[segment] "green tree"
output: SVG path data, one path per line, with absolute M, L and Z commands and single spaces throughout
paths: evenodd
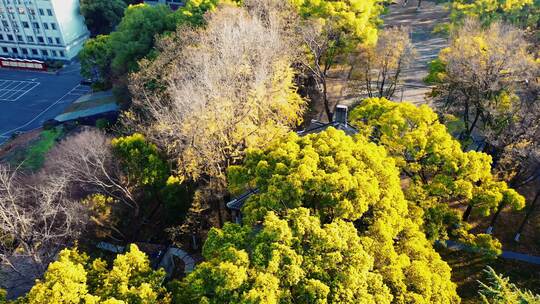
M 459 142 L 452 137 L 445 125 L 440 122 L 436 113 L 426 105 L 418 107 L 408 103 L 396 103 L 383 98 L 370 98 L 362 101 L 350 114 L 351 123 L 372 141 L 384 147 L 396 163 L 402 174 L 407 177 L 407 186 L 404 191 L 407 199 L 424 210 L 424 228 L 430 240 L 447 239 L 450 233 L 454 237 L 465 237 L 466 228 L 455 211 L 448 206 L 460 202 L 468 206 L 463 217 L 466 221 L 472 211 L 480 215 L 487 216 L 494 212 L 500 204 L 510 205 L 515 209 L 522 209 L 525 204 L 524 198 L 515 191 L 507 186 L 505 182 L 498 181 L 491 171 L 491 157 L 484 153 L 474 151 L 464 152 Z
M 485 304 L 540 304 L 540 295 L 536 295 L 527 290 L 521 290 L 509 281 L 509 279 L 497 274 L 489 265 L 485 271 L 487 278 L 488 284 L 480 282 L 480 289 L 479 293 L 482 299 Z
M 399 174 L 393 159 L 387 156 L 383 148 L 369 142 L 362 135 L 355 138 L 347 136 L 344 132 L 331 128 L 323 132 L 302 137 L 292 134 L 284 140 L 278 141 L 267 149 L 250 151 L 243 166 L 232 166 L 229 172 L 230 188 L 234 193 L 257 187 L 259 191 L 248 199 L 243 208 L 246 225 L 261 222 L 268 211 L 287 216 L 288 210 L 299 207 L 308 207 L 323 223 L 353 222 L 360 237 L 362 246 L 374 260 L 373 270 L 382 276 L 384 284 L 389 288 L 393 296 L 392 303 L 455 303 L 459 301 L 453 284 L 450 280 L 450 269 L 439 257 L 419 227 L 423 223 L 416 207 L 408 205 L 401 190 Z
M 125 15 L 115 31 L 110 34 L 110 43 L 114 56 L 111 63 L 113 72 L 117 75 L 122 75 L 137 69 L 137 61 L 145 57 L 149 54 L 153 47 L 157 36 L 165 32 L 175 30 L 178 19 L 174 13 L 165 5 L 159 5 L 153 6 L 145 4 L 130 5 L 125 12 Z
M 84 45 L 78 56 L 81 63 L 81 75 L 104 84 L 106 88 L 112 81 L 111 66 L 113 51 L 110 44 L 110 36 L 106 35 L 98 35 L 97 37 L 87 40 Z
M 110 33 L 120 21 L 127 6 L 123 0 L 80 0 L 80 6 L 81 14 L 84 16 L 86 24 L 92 35 L 95 36 Z
M 170 296 L 162 285 L 166 273 L 162 269 L 155 271 L 151 268 L 147 256 L 134 245 L 131 245 L 126 253 L 117 256 L 110 269 L 105 261 L 100 259 L 92 260 L 85 254 L 80 252 L 76 249 L 66 249 L 61 252 L 57 261 L 50 264 L 42 280 L 38 280 L 22 301 L 29 304 L 36 304 L 49 303 L 54 304 L 75 303 L 113 303 L 117 304 L 140 303 L 147 303 L 164 304 L 170 302 Z
M 154 144 L 148 142 L 142 134 L 137 133 L 123 137 L 116 138 L 111 141 L 113 151 L 123 163 L 123 168 L 126 173 L 126 179 L 134 183 L 135 185 L 143 187 L 148 186 L 154 188 L 159 188 L 164 187 L 169 175 L 169 170 L 168 165 L 159 152 L 157 148 Z

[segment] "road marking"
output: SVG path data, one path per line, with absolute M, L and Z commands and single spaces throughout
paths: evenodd
M 23 125 L 13 129 L 0 134 L 0 137 L 4 137 L 9 134 L 13 132 L 17 131 L 29 125 L 35 121 L 54 106 L 60 103 L 62 99 L 63 99 L 67 96 L 74 90 L 75 90 L 80 86 L 82 85 L 78 84 L 67 93 L 58 99 L 52 104 L 50 105 L 44 110 L 38 114 L 32 119 Z
M 37 83 L 36 81 L 32 87 L 28 89 L 23 93 L 21 94 L 15 99 L 12 101 L 16 101 L 29 92 L 39 85 L 41 83 Z
M 39 82 L 22 81 L 6 80 L 0 80 L 0 101 L 8 101 L 12 102 L 17 100 L 40 84 Z

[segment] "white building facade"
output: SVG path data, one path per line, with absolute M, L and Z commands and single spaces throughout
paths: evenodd
M 0 0 L 0 57 L 48 60 L 58 60 L 69 61 L 76 57 L 85 42 L 89 37 L 89 32 L 80 13 L 80 7 L 79 0 Z

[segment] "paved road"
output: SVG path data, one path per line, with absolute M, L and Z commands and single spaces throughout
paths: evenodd
M 59 74 L 41 72 L 0 69 L 0 144 L 10 137 L 15 132 L 23 132 L 35 129 L 41 127 L 43 122 L 54 117 L 62 112 L 71 103 L 79 97 L 89 92 L 91 88 L 79 85 L 81 79 L 80 72 L 80 67 L 76 64 L 72 64 L 59 72 Z
M 448 11 L 443 4 L 437 4 L 433 1 L 423 1 L 421 10 L 416 10 L 417 0 L 412 0 L 404 7 L 398 4 L 391 5 L 389 14 L 383 17 L 385 26 L 408 26 L 411 30 L 411 36 L 413 44 L 417 52 L 417 56 L 412 65 L 403 72 L 402 79 L 404 84 L 402 97 L 401 90 L 396 91 L 395 100 L 411 101 L 418 104 L 429 103 L 424 94 L 432 90 L 424 84 L 423 79 L 428 73 L 428 63 L 437 58 L 439 53 L 447 44 L 447 39 L 432 34 L 434 27 L 438 24 L 448 21 Z

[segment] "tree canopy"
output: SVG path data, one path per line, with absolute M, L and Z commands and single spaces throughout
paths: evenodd
M 410 209 L 400 187 L 399 172 L 394 164 L 394 160 L 387 156 L 383 148 L 368 142 L 362 135 L 353 139 L 341 131 L 331 128 L 323 132 L 302 137 L 291 133 L 287 139 L 273 143 L 269 148 L 250 150 L 243 166 L 232 166 L 229 172 L 230 188 L 235 192 L 257 187 L 258 192 L 249 198 L 243 208 L 244 220 L 247 225 L 263 221 L 269 210 L 285 216 L 291 208 L 308 207 L 324 223 L 353 222 L 365 250 L 374 260 L 374 271 L 382 276 L 384 284 L 390 289 L 394 303 L 454 303 L 459 301 L 453 284 L 450 280 L 450 269 L 439 257 L 419 227 L 422 221 L 417 215 L 414 209 Z
M 105 34 L 109 34 L 121 20 L 126 8 L 126 3 L 122 0 L 81 0 L 80 5 L 81 13 L 85 19 L 85 23 L 93 36 Z
M 476 20 L 468 19 L 452 36 L 448 47 L 442 50 L 439 56 L 439 64 L 433 66 L 432 75 L 436 85 L 433 91 L 438 107 L 443 111 L 447 111 L 461 118 L 464 123 L 462 138 L 468 139 L 480 130 L 486 135 L 492 134 L 494 138 L 506 128 L 521 105 L 520 91 L 524 91 L 526 83 L 534 81 L 539 69 L 538 65 L 529 51 L 529 45 L 523 37 L 523 32 L 509 25 L 496 22 L 484 29 Z
M 111 268 L 101 259 L 92 260 L 85 254 L 80 252 L 76 249 L 66 249 L 59 253 L 58 260 L 50 264 L 42 280 L 38 280 L 23 301 L 29 304 L 36 304 L 49 303 L 53 304 L 70 303 L 98 303 L 117 304 L 140 303 L 152 303 L 161 304 L 170 303 L 170 298 L 162 284 L 166 273 L 162 270 L 154 271 L 150 266 L 147 256 L 134 245 L 131 245 L 127 253 L 116 256 Z
M 392 303 L 392 296 L 388 287 L 383 282 L 381 275 L 373 271 L 374 260 L 364 248 L 353 224 L 340 220 L 324 225 L 305 208 L 291 209 L 286 218 L 281 219 L 271 212 L 266 215 L 263 225 L 260 229 L 234 224 L 226 224 L 223 229 L 213 229 L 209 234 L 203 249 L 205 261 L 197 267 L 195 271 L 173 289 L 174 303 L 269 303 Z
M 300 122 L 305 102 L 297 93 L 291 63 L 291 40 L 284 31 L 279 17 L 272 11 L 268 12 L 269 20 L 264 20 L 258 12 L 226 5 L 219 12 L 208 16 L 206 28 L 193 29 L 181 26 L 175 34 L 159 41 L 159 55 L 153 61 L 141 61 L 143 69 L 132 77 L 131 91 L 134 98 L 132 112 L 125 120 L 126 125 L 145 134 L 148 138 L 158 144 L 178 165 L 178 174 L 187 180 L 202 181 L 217 181 L 219 185 L 225 182 L 226 167 L 242 160 L 246 148 L 266 145 L 269 140 L 281 135 Z
M 511 205 L 516 209 L 522 209 L 525 204 L 524 198 L 491 173 L 491 157 L 484 153 L 473 151 L 464 152 L 459 142 L 453 138 L 445 126 L 439 121 L 438 116 L 432 109 L 425 105 L 418 107 L 406 102 L 398 103 L 382 98 L 370 98 L 362 101 L 350 114 L 351 124 L 355 126 L 372 141 L 384 147 L 388 153 L 395 161 L 397 166 L 408 179 L 409 183 L 405 190 L 406 198 L 424 210 L 424 226 L 429 239 L 446 239 L 449 233 L 454 233 L 454 237 L 459 237 L 464 230 L 452 231 L 463 224 L 455 212 L 448 207 L 451 202 L 462 202 L 478 214 L 486 216 L 494 212 L 499 204 Z

